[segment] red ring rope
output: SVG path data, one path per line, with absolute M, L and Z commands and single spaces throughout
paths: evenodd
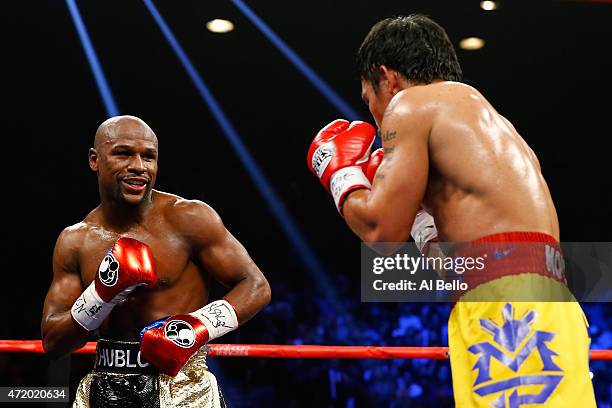
M 332 346 L 310 345 L 274 345 L 252 344 L 210 344 L 209 356 L 224 357 L 254 357 L 277 358 L 349 358 L 372 359 L 413 358 L 435 359 L 439 360 L 448 358 L 448 347 L 385 347 L 363 346 Z M 44 353 L 41 340 L 0 340 L 0 352 L 27 353 Z M 612 350 L 590 350 L 590 360 L 612 360 Z M 96 342 L 90 342 L 73 353 L 86 354 L 91 354 L 95 353 Z

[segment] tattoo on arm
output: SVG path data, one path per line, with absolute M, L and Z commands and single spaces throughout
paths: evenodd
M 389 130 L 382 134 L 382 140 L 386 142 L 392 140 L 396 138 L 396 135 L 397 133 L 398 132 Z
M 393 159 L 394 154 L 394 147 L 383 147 L 384 155 L 383 161 L 380 166 L 376 173 L 375 179 L 382 179 L 385 177 L 385 173 Z

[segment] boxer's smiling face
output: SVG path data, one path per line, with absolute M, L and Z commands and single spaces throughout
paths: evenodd
M 150 129 L 135 121 L 116 124 L 108 133 L 104 139 L 99 141 L 98 146 L 90 151 L 90 167 L 97 172 L 101 195 L 105 196 L 117 202 L 132 205 L 138 205 L 150 197 L 156 178 L 157 171 L 158 145 L 156 136 Z
M 150 141 L 139 139 L 119 138 L 108 150 L 105 162 L 107 181 L 116 185 L 116 190 L 115 198 L 120 198 L 130 204 L 140 204 L 144 198 L 149 196 L 153 187 L 155 181 L 157 170 L 157 157 L 158 155 L 156 146 Z

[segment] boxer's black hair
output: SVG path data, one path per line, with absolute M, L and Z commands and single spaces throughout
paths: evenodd
M 452 44 L 443 28 L 428 17 L 417 14 L 402 16 L 384 19 L 373 26 L 358 50 L 357 57 L 357 65 L 361 79 L 367 80 L 378 90 L 380 75 L 379 66 L 384 65 L 404 75 L 409 81 L 420 84 L 428 84 L 437 79 L 453 81 L 462 81 L 462 71 Z

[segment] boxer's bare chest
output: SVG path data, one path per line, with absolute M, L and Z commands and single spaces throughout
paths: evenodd
M 152 217 L 148 220 L 120 231 L 93 225 L 89 229 L 83 240 L 79 253 L 79 267 L 82 281 L 86 286 L 93 280 L 101 261 L 114 244 L 119 237 L 128 237 L 136 239 L 149 245 L 152 251 L 158 277 L 158 283 L 161 287 L 169 286 L 178 279 L 190 263 L 191 248 L 178 231 L 162 219 Z

